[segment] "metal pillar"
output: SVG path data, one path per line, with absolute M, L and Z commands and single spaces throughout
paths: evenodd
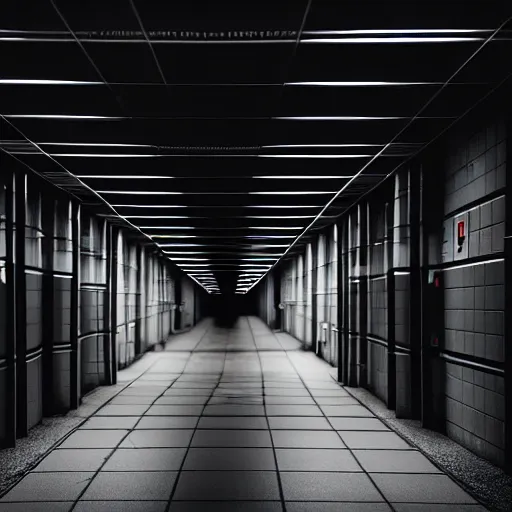
M 386 281 L 387 283 L 387 332 L 388 350 L 387 354 L 388 368 L 388 396 L 387 405 L 388 409 L 395 409 L 396 405 L 396 370 L 395 347 L 395 291 L 394 260 L 393 256 L 394 252 L 394 212 L 395 190 L 395 179 L 390 180 L 388 192 L 390 199 L 386 205 L 386 225 L 387 243 L 386 247 L 388 264 Z
M 81 387 L 80 383 L 81 379 L 80 350 L 79 332 L 80 328 L 79 323 L 79 315 L 80 271 L 80 205 L 73 199 L 72 204 L 71 226 L 72 244 L 72 276 L 71 280 L 70 315 L 70 341 L 71 345 L 70 362 L 70 409 L 76 409 L 80 405 Z

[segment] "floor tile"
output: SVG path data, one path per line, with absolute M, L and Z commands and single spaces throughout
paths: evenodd
M 168 500 L 170 496 L 177 474 L 176 472 L 100 472 L 91 483 L 82 497 L 83 500 L 125 500 L 129 501 L 134 500 Z
M 327 420 L 322 417 L 268 417 L 271 430 L 272 429 L 279 429 L 290 430 L 294 429 L 309 430 L 332 430 L 332 428 Z
M 211 397 L 211 391 L 203 389 L 191 389 L 171 388 L 167 391 L 161 396 L 202 396 Z
M 480 505 L 474 505 L 468 504 L 466 505 L 458 504 L 455 509 L 454 505 L 442 504 L 431 504 L 433 503 L 425 504 L 401 503 L 391 503 L 396 512 L 487 512 L 488 509 Z
M 145 416 L 200 416 L 203 410 L 203 405 L 155 405 L 151 406 L 145 414 Z
M 74 502 L 32 502 L 10 503 L 4 503 L 0 502 L 0 512 L 69 512 L 73 506 Z
M 173 384 L 171 389 L 177 389 L 181 388 L 192 389 L 204 389 L 213 390 L 216 386 L 216 384 L 208 382 L 198 381 L 187 381 L 185 382 L 181 381 L 177 381 Z
M 336 406 L 347 405 L 360 405 L 360 403 L 355 399 L 351 397 L 345 396 L 315 396 L 315 400 L 318 405 Z
M 155 401 L 154 405 L 205 405 L 208 401 L 208 397 L 202 396 L 171 396 L 167 395 L 160 398 Z
M 147 396 L 156 398 L 164 392 L 169 386 L 154 387 L 150 386 L 142 386 L 140 387 L 129 387 L 124 389 L 118 396 Z
M 153 396 L 117 396 L 110 401 L 108 405 L 149 405 L 153 403 L 155 399 Z
M 144 512 L 165 512 L 168 501 L 79 501 L 73 511 L 74 512 Z
M 32 471 L 37 472 L 62 472 L 71 471 L 94 472 L 98 470 L 105 461 L 112 451 L 112 449 L 61 449 L 54 450 Z
M 173 417 L 167 416 L 144 416 L 136 426 L 135 430 L 160 429 L 194 429 L 198 423 L 199 417 L 185 416 L 177 416 Z
M 259 471 L 276 471 L 273 449 L 269 448 L 238 448 L 191 448 L 188 453 L 182 470 L 192 470 L 215 471 L 225 470 L 236 471 L 244 471 L 248 470 Z
M 266 412 L 268 416 L 323 416 L 322 412 L 318 406 L 314 405 L 287 405 L 281 404 L 279 405 L 266 405 Z
M 312 389 L 311 391 L 311 395 L 316 398 L 317 397 L 350 397 L 349 393 L 341 388 L 337 390 L 331 389 L 333 390 L 326 390 Z
M 290 449 L 276 449 L 276 454 L 279 471 L 293 471 L 338 472 L 361 472 L 362 469 L 348 449 L 302 449 L 292 448 Z
M 120 448 L 159 448 L 188 447 L 194 431 L 190 429 L 184 430 L 173 429 L 165 430 L 148 430 L 142 429 L 140 430 L 136 430 L 129 434 L 123 442 L 121 443 Z
M 263 396 L 243 396 L 239 397 L 221 396 L 212 396 L 208 401 L 208 405 L 263 405 L 264 401 Z
M 360 405 L 344 405 L 336 406 L 322 405 L 321 408 L 325 415 L 329 417 L 335 416 L 338 417 L 374 417 L 373 413 L 366 408 Z
M 423 454 L 418 451 L 398 450 L 354 450 L 353 453 L 359 462 L 367 472 L 386 473 L 441 473 Z
M 328 501 L 383 502 L 383 499 L 367 475 L 360 473 L 344 473 L 280 472 L 281 480 L 285 500 L 296 501 Z
M 214 416 L 206 417 L 204 416 L 200 418 L 197 428 L 200 429 L 246 429 L 267 430 L 268 428 L 267 419 L 263 416 L 249 417 L 251 416 L 242 416 L 226 417 Z
M 332 417 L 328 419 L 332 425 L 335 429 L 340 431 L 345 430 L 356 431 L 360 430 L 365 431 L 389 431 L 388 427 L 377 418 L 354 418 L 336 417 Z
M 282 388 L 280 389 L 286 388 L 305 389 L 305 387 L 300 380 L 295 380 L 297 381 L 281 381 L 283 382 L 275 381 L 265 381 L 264 385 L 266 389 L 267 388 Z
M 263 405 L 237 405 L 207 405 L 204 411 L 203 415 L 208 416 L 265 416 L 265 411 Z
M 395 503 L 433 503 L 474 504 L 477 502 L 456 484 L 447 475 L 439 475 L 423 474 L 419 475 L 411 474 L 390 474 L 374 473 L 372 476 L 373 481 L 382 492 L 388 501 Z
M 271 447 L 272 445 L 269 431 L 261 430 L 197 430 L 193 438 L 191 446 L 194 447 Z
M 149 408 L 149 405 L 106 405 L 97 412 L 94 416 L 139 416 L 143 415 L 145 411 Z
M 247 388 L 230 389 L 222 388 L 218 388 L 213 392 L 212 396 L 263 396 L 263 392 L 261 389 Z
M 409 450 L 413 448 L 394 432 L 370 432 L 360 431 L 356 432 L 352 431 L 340 431 L 339 434 L 348 447 L 354 449 L 400 449 Z
M 93 416 L 86 421 L 79 429 L 132 429 L 140 418 L 139 417 L 119 416 L 107 417 L 109 416 Z
M 58 446 L 59 449 L 66 448 L 115 448 L 128 433 L 128 430 L 100 430 L 96 429 L 94 430 L 78 430 L 71 434 L 62 444 Z
M 321 391 L 328 390 L 340 390 L 341 388 L 339 385 L 331 381 L 331 382 L 324 381 L 315 383 L 309 382 L 306 381 L 305 383 L 308 389 L 312 391 L 323 390 Z
M 245 501 L 235 501 L 197 502 L 183 502 L 172 501 L 169 512 L 282 512 L 282 506 L 280 502 L 275 502 L 267 501 L 263 502 Z
M 294 396 L 271 396 L 265 395 L 265 403 L 268 405 L 315 405 L 314 401 L 311 397 L 307 396 L 300 397 Z
M 392 510 L 387 504 L 381 502 L 377 503 L 373 502 L 363 503 L 346 502 L 342 503 L 314 502 L 291 502 L 290 501 L 286 502 L 286 512 L 391 512 Z
M 178 471 L 180 468 L 186 453 L 187 448 L 142 448 L 140 449 L 119 449 L 114 452 L 101 471 Z
M 275 448 L 319 448 L 338 449 L 345 448 L 345 445 L 335 431 L 317 431 L 295 430 L 273 430 L 271 433 Z
M 272 396 L 302 396 L 311 397 L 310 393 L 306 389 L 286 388 L 265 388 L 265 395 Z
M 0 502 L 21 501 L 72 501 L 76 499 L 94 476 L 94 472 L 54 472 L 52 473 L 30 473 L 23 478 L 17 485 L 1 498 Z
M 173 499 L 180 500 L 280 500 L 279 491 L 276 473 L 268 471 L 260 472 L 232 472 L 198 471 L 190 472 L 181 472 Z

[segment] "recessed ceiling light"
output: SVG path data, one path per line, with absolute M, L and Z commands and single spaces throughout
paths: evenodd
M 139 226 L 140 229 L 166 229 L 187 230 L 192 230 L 196 229 L 195 227 L 191 226 Z
M 243 207 L 248 208 L 265 208 L 270 209 L 293 209 L 314 208 L 320 208 L 319 206 L 315 205 L 246 205 Z
M 286 144 L 282 145 L 272 145 L 262 146 L 262 148 L 339 148 L 362 147 L 382 147 L 382 144 Z
M 51 153 L 52 156 L 59 157 L 67 157 L 74 158 L 72 157 L 87 158 L 140 158 L 149 158 L 158 157 L 162 155 L 150 154 L 111 154 L 101 153 L 97 154 L 89 153 Z
M 260 219 L 305 219 L 312 218 L 316 217 L 314 215 L 298 216 L 289 216 L 284 215 L 280 216 L 245 216 L 245 218 Z
M 171 176 L 147 175 L 140 175 L 142 176 L 134 175 L 77 175 L 75 176 L 81 179 L 175 179 Z M 52 156 L 58 156 L 57 154 Z
M 61 80 L 35 79 L 0 79 L 0 84 L 11 85 L 104 85 L 103 82 L 91 81 L 83 81 Z
M 372 44 L 379 43 L 441 43 L 466 42 L 482 41 L 486 39 L 482 37 L 371 37 L 349 38 L 328 38 L 322 39 L 318 38 L 308 39 L 301 39 L 300 43 L 343 43 L 347 44 L 372 43 Z
M 359 34 L 363 35 L 374 34 L 434 34 L 438 33 L 442 34 L 451 33 L 477 33 L 492 32 L 492 29 L 438 29 L 365 29 L 343 30 L 319 30 L 303 31 L 302 34 L 307 35 L 318 35 L 322 34 L 329 35 L 344 35 Z
M 150 145 L 140 144 L 128 144 L 106 143 L 80 143 L 58 142 L 41 142 L 37 145 L 61 146 L 86 147 L 145 147 L 149 148 L 154 146 Z
M 188 238 L 197 238 L 197 236 L 195 235 L 151 235 L 152 238 L 181 238 L 179 239 Z
M 395 82 L 373 81 L 325 81 L 323 82 L 291 82 L 284 84 L 288 86 L 312 86 L 331 87 L 329 86 L 338 87 L 377 87 L 400 86 L 434 85 L 442 85 L 442 82 Z M 325 42 L 330 40 L 321 40 Z
M 354 121 L 377 120 L 387 120 L 408 119 L 407 117 L 401 116 L 295 116 L 293 117 L 276 117 L 273 119 L 282 120 L 307 121 Z M 257 155 L 260 157 L 264 157 L 275 156 L 277 155 Z
M 112 206 L 119 208 L 157 208 L 161 209 L 172 208 L 185 208 L 188 206 L 182 205 L 168 205 L 170 204 L 162 205 L 156 205 L 124 204 L 113 204 Z M 126 216 L 126 218 L 131 218 L 127 216 Z M 133 216 L 135 217 L 133 218 L 137 217 L 139 216 Z M 166 218 L 168 218 L 167 215 Z M 171 218 L 173 217 L 168 217 Z
M 3 117 L 10 118 L 16 118 L 39 119 L 75 119 L 79 120 L 110 119 L 122 119 L 119 117 L 104 116 L 90 115 L 78 115 L 56 114 L 4 114 Z
M 179 195 L 183 192 L 167 191 L 130 191 L 128 190 L 122 191 L 106 190 L 102 190 L 97 193 L 104 194 L 115 194 L 138 195 Z
M 267 176 L 256 176 L 252 178 L 269 179 L 350 179 L 354 176 L 340 175 L 336 176 L 328 175 L 317 175 L 319 176 L 311 175 L 295 175 L 291 176 L 287 175 L 271 175 Z M 301 157 L 309 158 L 309 156 L 303 156 Z M 332 156 L 323 156 L 330 158 Z
M 334 191 L 258 191 L 254 192 L 247 192 L 252 195 L 315 195 L 334 194 Z M 299 208 L 299 206 L 295 206 L 295 208 Z

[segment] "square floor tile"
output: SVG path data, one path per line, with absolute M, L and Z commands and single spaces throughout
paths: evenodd
M 322 417 L 295 417 L 268 417 L 271 430 L 272 429 L 279 429 L 290 430 L 294 429 L 303 430 L 332 430 L 332 427 L 326 419 Z
M 402 504 L 398 503 L 392 503 L 393 507 L 396 512 L 486 512 L 489 510 L 483 506 L 467 504 L 467 505 L 458 504 L 456 508 L 452 505 L 444 504 L 431 504 L 433 503 L 426 504 L 406 503 Z
M 118 396 L 147 396 L 156 398 L 164 392 L 169 386 L 161 386 L 157 387 L 149 386 L 131 387 L 125 388 Z
M 188 453 L 182 470 L 220 471 L 222 470 L 239 471 L 251 470 L 256 471 L 276 471 L 274 455 L 272 448 L 191 448 Z
M 128 433 L 128 430 L 102 430 L 94 429 L 92 430 L 78 430 L 71 434 L 63 443 L 58 446 L 59 449 L 64 448 L 115 448 Z
M 341 390 L 342 388 L 338 385 L 332 382 L 325 381 L 315 382 L 308 382 L 306 381 L 305 383 L 308 389 L 317 391 L 318 390 Z
M 276 449 L 276 454 L 279 471 L 322 472 L 361 472 L 362 469 L 348 449 L 302 449 L 292 448 L 290 449 Z
M 94 476 L 94 472 L 55 472 L 53 473 L 30 473 L 23 478 L 17 485 L 1 498 L 0 502 L 21 501 L 74 501 L 80 494 Z
M 289 388 L 265 388 L 265 395 L 270 396 L 300 396 L 311 397 L 310 393 L 305 389 Z
M 280 500 L 279 491 L 276 473 L 271 471 L 257 472 L 248 471 L 240 472 L 225 471 L 221 472 L 209 471 L 196 471 L 190 472 L 186 471 L 180 474 L 175 494 L 173 498 L 179 500 Z
M 362 473 L 346 473 L 280 472 L 283 491 L 285 500 L 296 501 L 331 501 L 374 502 L 383 502 L 384 500 L 371 481 L 368 476 Z
M 213 396 L 208 400 L 208 405 L 264 405 L 263 396 L 243 396 L 239 397 L 221 396 Z
M 199 417 L 187 416 L 177 416 L 173 417 L 167 416 L 144 416 L 136 426 L 135 430 L 144 429 L 194 429 L 198 423 Z
M 74 502 L 30 502 L 10 503 L 0 502 L 0 512 L 68 512 L 72 509 Z
M 367 472 L 388 473 L 440 473 L 440 470 L 435 467 L 425 456 L 418 451 L 400 450 L 354 450 L 354 454 L 360 463 Z
M 190 389 L 205 389 L 212 390 L 216 387 L 216 383 L 197 381 L 178 381 L 173 384 L 171 389 L 183 388 Z
M 203 410 L 203 405 L 155 405 L 151 406 L 145 414 L 145 416 L 200 416 Z
M 132 429 L 140 418 L 139 417 L 117 416 L 112 417 L 104 416 L 93 416 L 86 421 L 79 429 L 101 429 L 99 430 L 108 429 Z
M 311 397 L 307 396 L 300 397 L 294 396 L 265 396 L 265 403 L 268 405 L 315 405 L 314 401 Z
M 373 432 L 359 431 L 355 432 L 351 431 L 340 431 L 339 434 L 347 446 L 352 449 L 398 449 L 411 450 L 413 448 L 394 432 Z
M 357 431 L 361 430 L 364 431 L 389 431 L 389 428 L 377 418 L 356 418 L 334 417 L 328 419 L 335 429 L 340 431 L 344 430 Z
M 64 472 L 71 471 L 94 472 L 98 470 L 112 451 L 111 449 L 61 449 L 54 450 L 32 471 L 37 472 Z
M 173 501 L 170 508 L 170 512 L 256 512 L 282 512 L 282 506 L 280 502 L 275 502 L 267 501 L 263 502 L 247 501 L 227 501 L 205 502 L 191 502 L 183 501 L 179 502 Z
M 171 396 L 167 395 L 159 398 L 155 401 L 154 405 L 204 405 L 208 402 L 208 397 L 202 396 Z
M 381 503 L 369 502 L 365 503 L 345 502 L 341 503 L 337 502 L 294 502 L 286 501 L 286 508 L 287 512 L 367 512 L 390 512 L 393 510 L 385 503 Z
M 305 389 L 305 387 L 300 380 L 297 380 L 293 381 L 281 381 L 283 382 L 275 381 L 265 381 L 264 385 L 266 389 L 267 388 L 282 388 L 280 389 L 286 388 Z
M 264 416 L 265 414 L 264 407 L 261 405 L 207 405 L 204 411 L 203 415 L 208 416 Z
M 153 396 L 117 396 L 112 399 L 109 403 L 109 405 L 149 405 L 153 403 L 155 399 Z
M 119 449 L 114 452 L 102 469 L 104 471 L 178 471 L 180 468 L 186 453 L 187 448 L 143 448 L 141 449 Z
M 336 417 L 374 417 L 373 413 L 366 408 L 360 405 L 341 405 L 335 406 L 324 405 L 320 407 L 327 417 L 335 416 Z
M 360 403 L 355 399 L 351 397 L 345 396 L 318 396 L 314 398 L 318 405 L 334 406 L 353 405 L 360 405 Z
M 167 501 L 79 501 L 73 511 L 74 512 L 144 512 L 166 512 Z
M 169 500 L 177 474 L 176 472 L 100 472 L 91 483 L 82 497 L 83 500 L 125 500 L 129 501 L 134 500 Z
M 212 416 L 208 417 L 204 416 L 199 419 L 198 429 L 244 429 L 267 430 L 268 428 L 267 419 L 263 416 L 249 417 L 251 416 L 236 416 L 228 417 Z
M 395 503 L 406 503 L 410 502 L 415 503 L 476 504 L 475 500 L 447 476 L 441 474 L 437 475 L 427 474 L 391 474 L 373 473 L 372 478 L 377 486 L 382 492 L 388 501 Z
M 163 396 L 202 396 L 211 397 L 211 391 L 207 389 L 193 389 L 171 388 L 165 392 Z
M 248 388 L 240 389 L 234 389 L 218 388 L 213 392 L 212 396 L 263 396 L 263 391 L 260 389 Z
M 350 397 L 350 394 L 346 391 L 342 389 L 332 389 L 328 390 L 316 389 L 311 389 L 311 395 L 316 398 L 317 397 Z
M 190 429 L 186 430 L 168 429 L 170 430 L 136 430 L 129 434 L 123 442 L 121 443 L 120 448 L 159 448 L 188 447 L 194 431 Z
M 266 412 L 268 416 L 323 416 L 322 412 L 318 406 L 314 405 L 287 405 L 281 404 L 279 405 L 266 405 Z
M 94 416 L 139 416 L 143 415 L 145 411 L 149 408 L 149 405 L 106 405 L 97 412 Z
M 335 431 L 317 431 L 295 430 L 273 430 L 271 433 L 275 448 L 313 448 L 340 449 L 346 447 Z
M 271 447 L 272 445 L 269 431 L 265 430 L 197 430 L 193 438 L 191 446 L 194 447 Z

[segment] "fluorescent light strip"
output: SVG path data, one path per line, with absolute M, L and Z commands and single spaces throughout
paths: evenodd
M 392 82 L 370 81 L 363 81 L 359 82 L 351 81 L 321 81 L 317 82 L 289 82 L 284 85 L 291 86 L 299 86 L 344 87 L 377 87 L 400 86 L 436 85 L 442 85 L 443 82 Z
M 128 175 L 77 175 L 75 176 L 81 179 L 176 179 L 172 176 L 150 175 L 146 176 Z M 53 156 L 58 156 L 57 154 Z M 110 155 L 105 155 L 108 156 Z M 128 155 L 131 156 L 133 155 Z
M 312 218 L 316 217 L 314 215 L 298 216 L 288 216 L 282 215 L 284 216 L 245 216 L 245 218 L 260 219 L 305 219 Z
M 120 117 L 105 116 L 89 115 L 77 115 L 55 114 L 5 114 L 1 116 L 6 118 L 21 119 L 25 118 L 28 119 L 78 119 L 82 120 L 97 119 L 123 119 Z
M 291 176 L 283 175 L 271 175 L 269 176 L 255 176 L 252 178 L 267 179 L 350 179 L 354 176 L 340 175 L 336 176 L 332 176 L 322 175 L 318 176 L 310 175 L 312 176 L 302 175 L 295 175 Z M 318 158 L 338 158 L 334 155 L 325 155 L 323 156 L 318 156 Z M 317 156 L 301 155 L 299 156 L 305 158 L 317 158 Z M 285 156 L 288 157 L 288 155 Z M 342 157 L 345 158 L 345 156 Z
M 197 238 L 197 236 L 195 235 L 151 235 L 151 238 L 171 238 L 182 239 L 187 238 L 185 239 L 193 238 Z
M 193 230 L 198 228 L 191 226 L 139 226 L 140 229 L 166 229 L 187 230 Z
M 295 238 L 295 235 L 247 235 L 243 237 L 249 239 L 291 239 Z
M 253 195 L 316 195 L 333 194 L 336 192 L 330 191 L 258 191 L 254 192 L 248 192 L 248 194 Z M 296 205 L 295 208 L 299 208 Z
M 341 148 L 364 147 L 382 147 L 382 144 L 287 144 L 283 145 L 269 145 L 263 146 L 261 147 L 267 149 L 272 148 Z
M 137 195 L 179 195 L 183 194 L 182 192 L 170 191 L 122 191 L 104 190 L 96 191 L 100 194 L 114 194 Z
M 172 208 L 186 208 L 189 206 L 181 205 L 148 205 L 122 204 L 114 204 L 111 206 L 118 208 L 157 208 L 161 209 Z M 133 216 L 133 218 L 140 217 L 138 216 Z M 125 218 L 129 218 L 126 215 Z
M 356 29 L 352 30 L 321 30 L 303 31 L 302 34 L 307 35 L 355 35 L 357 34 L 361 35 L 382 34 L 440 34 L 463 33 L 481 33 L 492 32 L 492 29 Z
M 150 148 L 155 147 L 151 145 L 139 144 L 129 144 L 107 143 L 79 143 L 57 142 L 41 142 L 37 145 L 60 146 L 85 147 L 141 147 Z
M 321 208 L 320 206 L 314 205 L 256 205 L 245 205 L 244 208 L 250 208 L 283 209 L 293 209 L 314 208 Z
M 103 82 L 82 81 L 60 80 L 34 79 L 0 79 L 0 84 L 9 85 L 104 85 Z
M 400 116 L 288 116 L 286 117 L 275 117 L 272 119 L 281 120 L 304 121 L 355 121 L 378 120 L 390 120 L 409 119 L 408 117 Z M 260 157 L 276 156 L 274 155 L 257 155 Z
M 291 227 L 287 226 L 281 227 L 283 226 L 250 226 L 246 228 L 243 229 L 262 230 L 299 230 L 304 228 L 300 226 L 295 226 Z
M 61 157 L 74 158 L 72 157 L 87 158 L 153 158 L 163 156 L 156 154 L 105 154 L 101 153 L 97 154 L 89 153 L 52 153 L 49 155 L 56 157 Z
M 505 261 L 504 258 L 499 258 L 495 259 L 487 260 L 484 261 L 473 263 L 459 265 L 442 269 L 438 269 L 441 271 L 445 271 L 444 272 L 463 268 L 467 268 L 489 264 L 501 262 Z
M 462 42 L 467 42 L 482 41 L 486 39 L 482 37 L 363 37 L 359 38 L 341 38 L 333 39 L 335 38 L 317 39 L 301 39 L 300 43 L 351 43 L 349 44 L 356 43 L 439 43 Z
M 125 215 L 124 218 L 129 219 L 129 218 L 136 219 L 189 219 L 192 217 L 188 216 L 170 216 L 166 215 L 162 216 L 155 216 L 129 215 Z

